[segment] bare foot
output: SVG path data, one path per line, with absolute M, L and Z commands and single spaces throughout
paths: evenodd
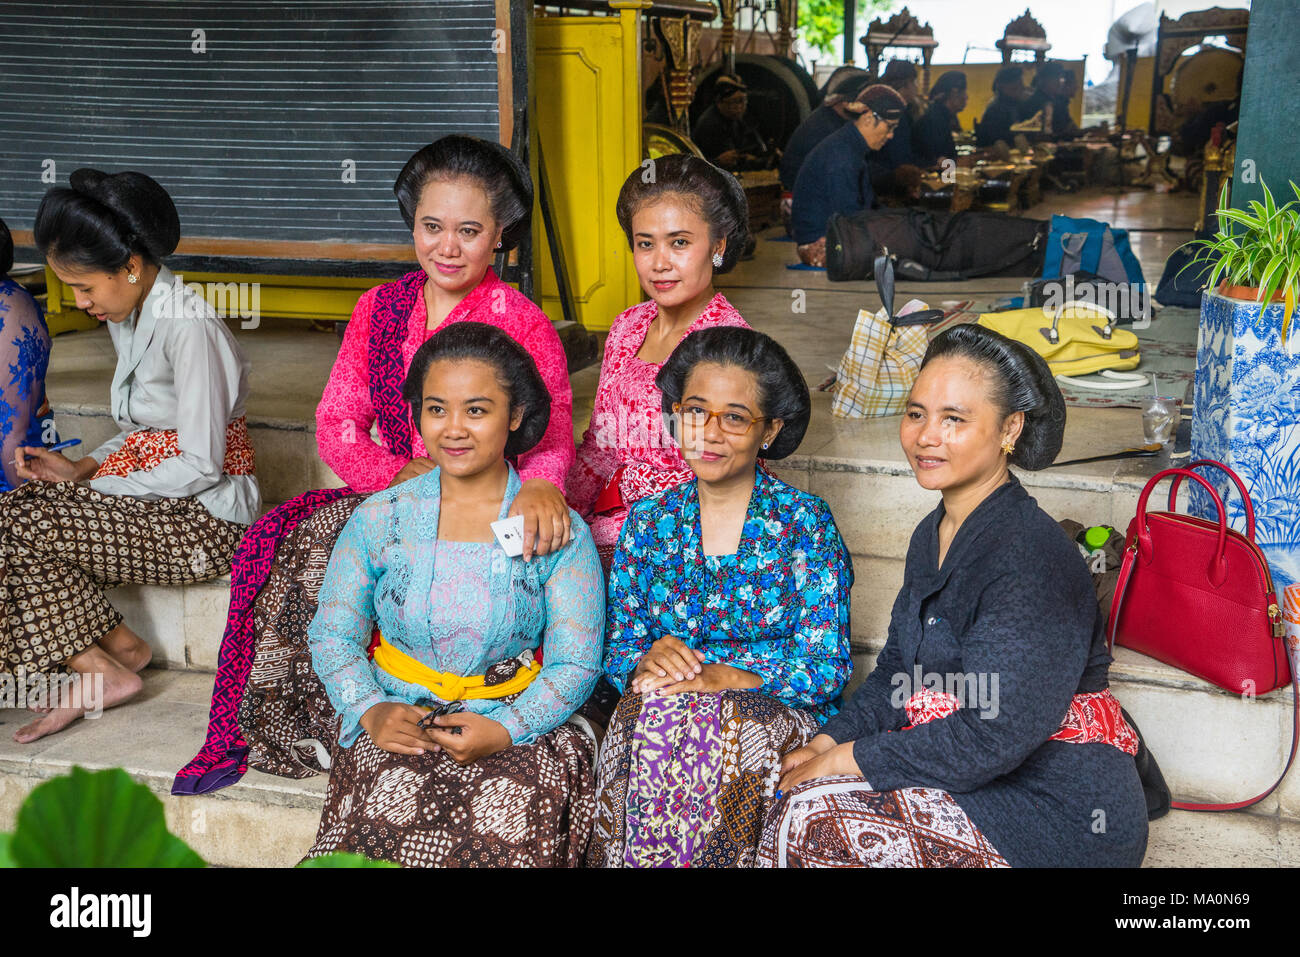
M 99 646 L 125 668 L 137 673 L 150 663 L 152 656 L 152 651 L 149 645 L 124 624 L 120 624 L 98 641 Z
M 137 674 L 151 662 L 152 650 L 148 644 L 124 624 L 120 624 L 100 639 L 96 643 L 124 668 Z M 27 709 L 38 714 L 49 714 L 53 709 L 50 704 L 43 700 L 43 694 L 41 698 L 29 699 Z
M 61 707 L 50 710 L 43 717 L 20 728 L 13 737 L 18 743 L 29 743 L 61 730 L 86 713 L 88 704 L 96 713 L 127 701 L 141 690 L 143 683 L 137 674 L 128 670 L 97 645 L 92 647 L 68 660 L 67 665 L 82 676 L 81 688 L 82 698 L 77 707 Z M 97 676 L 102 682 L 102 697 L 96 694 Z

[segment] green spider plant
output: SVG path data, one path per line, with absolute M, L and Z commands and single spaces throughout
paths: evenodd
M 1285 347 L 1291 320 L 1295 312 L 1300 278 L 1300 186 L 1289 182 L 1295 198 L 1279 207 L 1266 184 L 1260 180 L 1265 202 L 1249 201 L 1249 212 L 1228 207 L 1228 183 L 1224 184 L 1217 212 L 1219 230 L 1212 238 L 1189 243 L 1198 249 L 1186 268 L 1218 257 L 1208 281 L 1208 287 L 1213 290 L 1221 279 L 1238 286 L 1257 287 L 1256 301 L 1266 305 L 1278 290 L 1283 294 L 1283 319 L 1280 340 Z

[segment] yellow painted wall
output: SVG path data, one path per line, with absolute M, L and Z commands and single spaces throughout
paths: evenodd
M 533 89 L 536 97 L 532 126 L 541 143 L 570 281 L 582 325 L 592 331 L 608 329 L 617 314 L 642 299 L 628 244 L 615 216 L 616 199 L 626 176 L 641 163 L 642 117 L 640 70 L 642 9 L 649 0 L 616 0 L 610 5 L 622 8 L 618 16 L 540 17 L 534 21 L 535 52 Z M 563 315 L 539 206 L 533 216 L 536 274 L 544 311 L 555 320 Z
M 935 63 L 930 66 L 931 83 L 935 82 L 942 73 L 953 70 L 965 73 L 967 79 L 968 101 L 967 108 L 959 116 L 962 128 L 967 131 L 973 130 L 975 120 L 981 118 L 987 106 L 993 99 L 993 79 L 1003 63 L 959 64 L 945 65 Z M 1083 60 L 1073 61 L 1063 60 L 1059 62 L 1076 76 L 1077 86 L 1075 97 L 1071 100 L 1070 113 L 1076 125 L 1081 125 L 1083 102 L 1084 64 Z M 1027 86 L 1031 85 L 1035 70 L 1032 63 L 1018 64 L 1024 68 L 1024 81 Z M 1150 78 L 1149 73 L 1147 81 L 1149 88 Z

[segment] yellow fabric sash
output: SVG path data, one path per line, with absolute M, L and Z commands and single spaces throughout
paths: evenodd
M 388 643 L 381 635 L 373 657 L 375 664 L 400 681 L 422 685 L 443 701 L 453 701 L 467 699 L 492 699 L 505 697 L 524 690 L 540 672 L 541 664 L 535 660 L 528 666 L 521 665 L 514 677 L 504 682 L 487 686 L 484 675 L 462 676 L 436 671 Z

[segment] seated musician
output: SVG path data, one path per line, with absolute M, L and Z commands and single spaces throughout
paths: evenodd
M 828 137 L 809 154 L 796 179 L 792 212 L 792 230 L 800 260 L 806 265 L 821 267 L 825 266 L 825 239 L 828 220 L 832 214 L 848 215 L 872 208 L 875 198 L 868 173 L 867 158 L 870 150 L 879 150 L 893 136 L 905 107 L 904 99 L 894 90 L 882 84 L 872 84 L 844 105 L 855 117 L 854 121 Z
M 941 75 L 929 91 L 930 107 L 914 127 L 912 138 L 912 151 L 916 163 L 923 168 L 934 167 L 944 159 L 955 159 L 957 154 L 954 133 L 961 131 L 959 115 L 966 107 L 968 101 L 967 82 L 965 74 L 959 71 L 948 71 Z
M 981 119 L 976 125 L 976 146 L 982 148 L 991 146 L 1000 141 L 1010 145 L 1014 140 L 1013 125 L 1026 118 L 1025 103 L 1028 93 L 1023 81 L 1023 69 L 1019 66 L 1005 66 L 996 73 L 993 86 L 995 97 L 987 106 Z

